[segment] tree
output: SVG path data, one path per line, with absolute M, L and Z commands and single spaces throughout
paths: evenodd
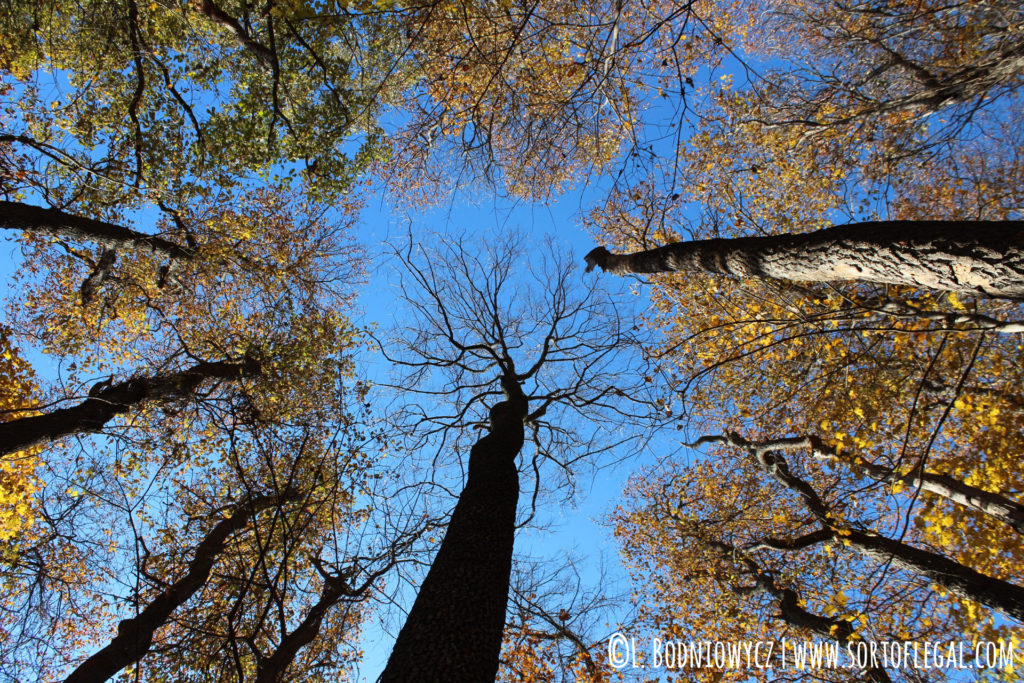
M 158 236 L 138 232 L 126 227 L 71 214 L 55 209 L 48 209 L 15 202 L 2 201 L 0 205 L 0 227 L 37 234 L 68 239 L 77 242 L 84 241 L 96 244 L 108 251 L 122 250 L 127 251 L 138 250 L 154 252 L 169 260 L 186 260 L 192 257 L 194 250 Z
M 47 443 L 75 433 L 100 431 L 112 418 L 145 401 L 166 401 L 187 398 L 196 393 L 202 382 L 208 379 L 223 379 L 230 380 L 259 375 L 260 363 L 252 358 L 241 362 L 211 362 L 201 363 L 183 371 L 148 377 L 136 377 L 114 384 L 102 382 L 90 389 L 88 398 L 76 406 L 57 410 L 44 414 L 19 418 L 0 424 L 0 439 L 4 442 L 2 455 Z
M 401 45 L 394 13 L 386 11 L 350 12 L 337 3 L 305 2 L 277 5 L 271 11 L 255 12 L 243 1 L 100 4 L 55 1 L 42 3 L 13 2 L 3 18 L 6 40 L 0 58 L 7 79 L 22 95 L 10 105 L 12 127 L 2 140 L 37 153 L 39 162 L 51 164 L 36 186 L 59 206 L 74 201 L 103 206 L 179 201 L 183 206 L 212 187 L 233 185 L 253 172 L 269 176 L 276 162 L 305 164 L 307 179 L 322 193 L 336 197 L 350 186 L 355 174 L 373 157 L 380 144 L 373 117 L 388 100 L 386 79 L 402 80 L 395 63 Z M 75 75 L 53 107 L 49 86 L 61 71 Z
M 596 581 L 585 582 L 580 573 L 591 558 L 570 557 L 540 563 L 532 559 L 518 562 L 514 569 L 509 611 L 498 681 L 526 681 L 552 683 L 556 681 L 584 681 L 601 682 L 624 679 L 622 675 L 613 668 L 607 655 L 608 641 L 613 632 L 630 632 L 636 625 L 620 621 L 610 626 L 611 619 L 620 619 L 628 596 L 615 593 L 615 581 L 602 563 L 602 570 Z
M 502 368 L 501 383 L 507 399 L 490 407 L 490 431 L 472 446 L 466 484 L 453 511 L 442 542 L 397 639 L 381 680 L 442 680 L 454 677 L 463 680 L 493 680 L 497 674 L 509 587 L 519 486 L 515 460 L 524 442 L 524 421 L 528 416 L 528 404 L 513 367 Z
M 284 494 L 284 496 L 266 495 L 239 504 L 225 513 L 225 518 L 217 523 L 206 535 L 196 549 L 195 555 L 184 576 L 170 584 L 149 603 L 137 616 L 121 621 L 118 625 L 118 632 L 108 645 L 89 657 L 65 679 L 66 683 L 108 680 L 122 669 L 138 660 L 151 646 L 155 631 L 166 622 L 171 612 L 182 605 L 204 585 L 214 563 L 223 552 L 228 537 L 242 528 L 261 510 L 274 504 L 283 504 L 296 496 Z
M 549 200 L 559 192 L 609 168 L 623 146 L 634 140 L 649 61 L 667 51 L 681 33 L 690 33 L 691 4 L 658 6 L 650 3 L 602 2 L 583 6 L 565 1 L 503 5 L 475 0 L 446 0 L 411 10 L 402 20 L 411 39 L 408 47 L 417 77 L 403 94 L 411 117 L 390 136 L 391 156 L 381 166 L 395 193 L 430 204 L 447 195 L 451 187 L 480 180 L 501 193 L 536 200 Z
M 1018 9 L 993 5 L 963 8 L 905 2 L 816 4 L 786 1 L 719 8 L 725 17 L 715 33 L 734 59 L 710 64 L 711 78 L 693 88 L 682 70 L 665 91 L 675 108 L 674 127 L 648 127 L 643 145 L 587 220 L 609 249 L 589 254 L 589 265 L 650 274 L 651 313 L 643 319 L 666 334 L 652 349 L 672 383 L 666 397 L 680 418 L 678 428 L 699 434 L 745 434 L 750 442 L 778 444 L 813 437 L 819 462 L 786 454 L 791 471 L 827 502 L 834 524 L 849 524 L 854 539 L 828 539 L 798 495 L 728 449 L 712 449 L 707 464 L 671 467 L 635 481 L 638 503 L 623 530 L 624 548 L 642 580 L 655 584 L 640 607 L 649 624 L 680 634 L 705 633 L 718 639 L 822 636 L 834 628 L 842 638 L 1005 639 L 1008 605 L 956 597 L 924 572 L 949 560 L 947 576 L 976 574 L 1020 586 L 1020 541 L 1013 524 L 1021 483 L 1015 466 L 1022 412 L 1016 404 L 1021 312 L 1019 295 L 941 280 L 908 262 L 886 275 L 867 264 L 877 258 L 896 265 L 892 247 L 913 251 L 927 229 L 975 225 L 979 236 L 1005 227 L 1013 241 L 1021 219 L 1020 126 Z M 1013 268 L 1016 246 L 1008 241 L 978 250 Z M 888 226 L 863 243 L 864 261 L 845 260 L 861 231 Z M 931 554 L 915 561 L 898 546 L 881 547 L 894 540 Z M 885 558 L 882 563 L 851 551 L 856 547 Z
M 78 372 L 113 370 L 131 378 L 116 382 L 113 372 L 90 390 L 90 396 L 77 406 L 6 424 L 6 433 L 27 443 L 87 429 L 96 431 L 112 417 L 145 400 L 163 400 L 193 396 L 204 379 L 260 377 L 268 388 L 304 374 L 310 382 L 311 354 L 317 345 L 350 344 L 354 332 L 340 313 L 347 304 L 349 281 L 359 272 L 353 247 L 346 243 L 345 227 L 324 216 L 324 207 L 309 206 L 297 196 L 282 189 L 252 192 L 242 204 L 209 212 L 172 212 L 161 225 L 167 236 L 155 235 L 50 209 L 4 203 L 7 226 L 26 229 L 26 266 L 18 275 L 26 285 L 20 302 L 12 302 L 12 318 L 23 335 L 43 338 L 46 350 L 74 358 L 68 383 L 74 385 Z M 258 236 L 242 221 L 259 214 L 262 228 Z M 336 208 L 354 213 L 355 204 L 341 205 Z M 75 398 L 75 391 L 68 390 L 58 400 Z M 292 399 L 306 400 L 293 391 Z
M 3 567 L 6 607 L 23 600 L 24 608 L 3 613 L 3 627 L 12 637 L 5 642 L 5 671 L 31 670 L 31 657 L 45 646 L 50 656 L 44 667 L 55 678 L 105 680 L 126 664 L 149 675 L 183 676 L 195 680 L 245 680 L 278 681 L 310 667 L 335 680 L 356 657 L 359 626 L 383 575 L 404 559 L 402 547 L 409 542 L 399 534 L 373 549 L 366 542 L 369 513 L 354 506 L 357 491 L 369 491 L 373 459 L 363 450 L 369 440 L 361 418 L 327 408 L 335 423 L 309 413 L 280 422 L 271 417 L 255 418 L 253 401 L 238 401 L 211 405 L 205 417 L 192 417 L 198 423 L 222 420 L 221 429 L 202 440 L 185 434 L 171 434 L 184 442 L 149 446 L 166 449 L 157 471 L 120 458 L 97 467 L 102 448 L 90 448 L 91 472 L 75 472 L 75 490 L 61 491 L 38 502 L 44 524 L 34 542 L 24 543 Z M 78 622 L 89 615 L 97 625 L 93 637 Z M 69 572 L 72 560 L 81 563 L 83 575 L 78 579 Z M 50 463 L 49 488 L 60 486 Z M 61 550 L 61 541 L 77 551 L 71 558 Z M 86 639 L 69 642 L 69 633 Z
M 794 87 L 787 94 L 773 93 L 771 123 L 821 129 L 846 126 L 875 129 L 879 135 L 890 136 L 901 133 L 929 115 L 944 112 L 946 120 L 935 127 L 955 136 L 981 108 L 987 107 L 1019 86 L 1022 69 L 1019 29 L 1014 28 L 1021 9 L 1001 1 L 958 11 L 939 2 L 918 6 L 896 0 L 875 6 L 852 2 L 823 7 L 801 2 L 767 3 L 769 14 L 748 39 L 748 44 L 766 43 L 773 31 L 800 38 L 799 51 L 777 50 L 787 57 L 796 56 L 802 67 L 798 79 L 779 74 L 779 88 Z
M 914 548 L 900 541 L 885 537 L 873 530 L 834 524 L 831 520 L 836 515 L 808 481 L 792 473 L 784 457 L 776 450 L 777 444 L 753 444 L 734 434 L 728 437 L 729 442 L 746 448 L 762 468 L 781 484 L 800 496 L 802 504 L 822 527 L 792 543 L 793 547 L 822 542 L 838 537 L 844 544 L 873 559 L 892 562 L 894 566 L 920 574 L 957 595 L 995 608 L 1020 621 L 1024 621 L 1024 589 L 1000 579 L 986 576 L 935 553 Z
M 986 638 L 1009 638 L 1014 626 L 987 628 L 979 600 L 1011 614 L 1017 585 L 1001 578 L 986 576 L 934 550 L 921 526 L 905 527 L 899 510 L 885 501 L 882 490 L 849 473 L 858 463 L 856 456 L 843 456 L 851 469 L 823 467 L 808 461 L 788 462 L 781 452 L 797 453 L 820 440 L 799 438 L 750 441 L 736 434 L 702 438 L 701 443 L 728 444 L 730 448 L 711 452 L 712 457 L 690 466 L 678 461 L 656 472 L 646 472 L 634 479 L 632 491 L 640 494 L 615 514 L 618 532 L 640 582 L 653 600 L 643 601 L 644 619 L 663 631 L 697 639 L 704 628 L 723 638 L 827 638 L 844 644 L 864 640 L 912 639 L 955 640 L 972 631 Z M 871 680 L 914 680 L 914 671 L 876 667 L 864 671 Z M 836 678 L 846 675 L 825 669 L 810 670 L 802 676 Z M 878 531 L 885 526 L 902 536 L 898 540 Z M 736 672 L 736 676 L 765 674 L 757 671 Z M 994 582 L 1003 589 L 985 593 Z M 908 490 L 903 494 L 912 500 L 919 494 Z M 1019 571 L 1008 576 L 1019 581 Z
M 34 513 L 31 503 L 32 496 L 41 487 L 35 472 L 39 462 L 37 449 L 28 449 L 22 452 L 15 452 L 0 460 L 0 541 L 11 541 L 29 532 L 34 523 Z M 24 405 L 32 402 L 38 391 L 38 384 L 30 367 L 13 341 L 13 335 L 6 326 L 0 325 L 0 424 L 1 431 L 15 415 L 21 414 Z M 0 554 L 1 562 L 4 554 Z
M 242 680 L 258 668 L 263 681 L 279 680 L 307 662 L 336 673 L 354 658 L 354 650 L 328 644 L 356 638 L 363 608 L 381 575 L 399 561 L 400 539 L 381 552 L 349 556 L 335 548 L 310 548 L 310 544 L 338 541 L 338 527 L 357 529 L 360 518 L 345 487 L 359 488 L 368 463 L 357 451 L 330 445 L 332 433 L 351 427 L 354 442 L 360 428 L 345 416 L 356 331 L 344 315 L 358 265 L 344 232 L 357 203 L 339 202 L 340 221 L 296 192 L 280 187 L 219 195 L 225 203 L 168 210 L 156 229 L 146 233 L 60 210 L 4 203 L 8 227 L 26 229 L 20 298 L 8 303 L 20 339 L 44 339 L 43 350 L 61 359 L 68 373 L 42 395 L 25 396 L 2 426 L 14 447 L 45 443 L 39 462 L 40 478 L 48 484 L 21 503 L 38 520 L 32 533 L 20 535 L 1 568 L 6 600 L 0 620 L 6 635 L 5 668 L 14 678 L 35 670 L 57 679 L 82 665 L 84 675 L 112 675 L 122 667 Z M 217 526 L 226 511 L 271 491 L 280 492 L 291 477 L 301 495 L 294 508 L 277 506 L 248 526 Z M 241 436 L 242 425 L 263 424 L 263 437 Z M 113 637 L 105 629 L 123 621 L 123 632 Z M 279 619 L 285 611 L 303 616 L 296 622 Z M 95 648 L 101 651 L 86 664 L 81 656 Z M 302 440 L 295 431 L 323 432 Z M 209 664 L 228 653 L 220 670 Z M 204 530 L 218 529 L 204 546 Z
M 1024 296 L 1024 274 L 1019 235 L 1024 234 L 1024 222 L 893 221 L 843 225 L 804 234 L 678 242 L 654 249 L 625 255 L 614 254 L 599 246 L 586 256 L 589 271 L 596 266 L 613 273 L 703 272 L 738 277 L 761 277 L 800 282 L 837 282 L 853 280 L 1014 299 Z
M 616 357 L 627 353 L 631 340 L 599 292 L 576 293 L 570 285 L 570 269 L 561 255 L 553 255 L 546 269 L 535 272 L 540 295 L 513 279 L 515 237 L 507 237 L 488 246 L 485 257 L 474 257 L 462 243 L 444 242 L 440 250 L 415 258 L 411 246 L 399 253 L 411 281 L 403 292 L 411 310 L 408 331 L 381 348 L 390 359 L 413 373 L 402 389 L 452 400 L 451 412 L 435 413 L 414 405 L 405 409 L 415 450 L 426 448 L 430 434 L 438 434 L 442 451 L 461 445 L 484 402 L 501 390 L 504 399 L 489 406 L 489 431 L 470 448 L 468 474 L 440 546 L 393 649 L 382 680 L 493 680 L 498 670 L 517 521 L 520 471 L 533 469 L 534 506 L 542 485 L 541 467 L 548 460 L 568 476 L 604 448 L 593 443 L 593 427 L 584 427 L 591 436 L 579 444 L 591 452 L 575 453 L 572 415 L 591 416 L 606 412 L 626 416 L 647 406 L 643 380 L 618 373 Z M 515 462 L 529 430 L 533 443 L 532 466 Z

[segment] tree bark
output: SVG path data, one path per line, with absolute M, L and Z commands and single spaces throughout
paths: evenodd
M 320 635 L 320 628 L 327 611 L 345 597 L 353 597 L 357 593 L 340 577 L 331 577 L 325 581 L 317 602 L 311 607 L 302 621 L 295 629 L 283 637 L 278 647 L 271 655 L 258 660 L 255 683 L 278 683 L 284 680 L 286 670 L 293 662 L 300 649 L 312 641 Z
M 809 233 L 678 242 L 654 249 L 628 254 L 614 254 L 600 246 L 585 256 L 588 272 L 596 266 L 615 274 L 677 272 L 701 272 L 747 278 L 762 278 L 801 282 L 861 281 L 1014 299 L 1024 298 L 1024 221 L 882 221 L 840 225 Z
M 865 103 L 854 112 L 831 119 L 821 116 L 821 106 L 815 107 L 816 116 L 807 116 L 793 122 L 813 128 L 844 125 L 873 116 L 911 111 L 919 118 L 934 114 L 947 107 L 986 97 L 995 97 L 999 94 L 990 92 L 1001 86 L 1011 87 L 1024 69 L 1024 42 L 1012 41 L 1008 46 L 997 52 L 979 55 L 970 65 L 953 70 L 944 68 L 934 69 L 935 64 L 926 68 L 898 52 L 889 50 L 888 64 L 879 65 L 874 71 L 880 74 L 894 67 L 899 67 L 920 86 L 920 90 L 892 99 L 876 100 L 855 88 L 848 93 Z
M 723 541 L 707 540 L 706 544 L 721 551 L 725 556 L 742 563 L 755 581 L 755 590 L 766 592 L 774 598 L 779 611 L 776 617 L 793 626 L 827 639 L 834 640 L 842 644 L 850 643 L 856 630 L 850 621 L 818 615 L 805 608 L 798 592 L 792 588 L 780 584 L 773 574 L 761 568 L 750 555 Z M 891 679 L 883 667 L 870 666 L 864 669 L 865 677 L 874 683 L 891 683 Z M 733 587 L 734 592 L 741 595 L 749 589 Z
M 201 362 L 185 370 L 146 377 L 137 377 L 113 384 L 103 381 L 92 388 L 87 399 L 75 406 L 56 410 L 42 415 L 26 417 L 0 423 L 0 455 L 20 451 L 36 445 L 47 443 L 75 433 L 97 432 L 114 417 L 145 401 L 166 401 L 192 394 L 205 379 L 214 378 L 233 380 L 258 374 L 261 367 L 259 361 L 248 359 L 242 361 Z
M 984 574 L 943 555 L 911 546 L 899 541 L 882 536 L 869 529 L 843 528 L 835 526 L 829 507 L 809 482 L 791 472 L 784 457 L 773 451 L 773 447 L 748 441 L 734 432 L 725 439 L 730 443 L 746 449 L 762 467 L 779 482 L 800 496 L 802 504 L 820 523 L 823 529 L 830 530 L 836 538 L 866 556 L 881 562 L 891 562 L 896 566 L 927 579 L 957 595 L 986 605 L 1001 612 L 1005 615 L 1024 623 L 1024 588 L 1013 583 Z M 796 442 L 801 439 L 790 439 L 781 441 Z M 722 437 L 711 437 L 716 440 Z
M 840 458 L 833 449 L 814 437 L 810 437 L 807 444 L 812 446 L 814 457 L 842 462 L 851 469 L 883 482 L 901 482 L 909 488 L 917 488 L 945 498 L 959 505 L 992 517 L 1008 525 L 1019 533 L 1024 533 L 1024 506 L 1000 494 L 977 488 L 951 476 L 929 472 L 920 467 L 916 467 L 908 473 L 901 475 L 890 468 L 869 462 L 863 459 L 850 461 Z
M 108 645 L 88 658 L 65 679 L 65 683 L 97 683 L 108 680 L 123 668 L 135 662 L 145 654 L 151 645 L 155 631 L 166 623 L 173 610 L 182 605 L 205 584 L 213 565 L 221 553 L 228 538 L 234 533 L 242 529 L 257 512 L 277 503 L 296 498 L 294 494 L 286 494 L 261 496 L 235 507 L 231 516 L 217 523 L 199 545 L 185 575 L 170 585 L 153 599 L 137 616 L 123 620 L 118 625 L 118 633 Z
M 841 458 L 834 448 L 815 435 L 756 441 L 748 441 L 734 434 L 725 437 L 719 436 L 702 437 L 698 442 L 717 441 L 734 444 L 752 451 L 757 458 L 757 451 L 808 449 L 816 459 L 833 461 L 842 463 L 854 471 L 882 482 L 901 482 L 911 488 L 919 488 L 996 519 L 1010 526 L 1019 533 L 1024 533 L 1024 505 L 999 494 L 977 488 L 951 476 L 929 472 L 920 467 L 916 467 L 906 474 L 900 474 L 894 469 L 876 464 L 859 457 Z
M 254 54 L 261 67 L 270 68 L 273 63 L 274 57 L 273 52 L 250 35 L 237 19 L 227 14 L 211 0 L 198 0 L 194 5 L 199 12 L 214 22 L 230 30 L 233 34 L 239 45 Z
M 31 233 L 91 242 L 111 251 L 121 249 L 159 254 L 174 261 L 191 259 L 195 251 L 158 237 L 141 233 L 119 225 L 66 213 L 56 209 L 39 207 L 8 201 L 0 201 L 0 228 L 24 231 Z
M 491 408 L 491 430 L 471 448 L 468 477 L 440 547 L 399 636 L 381 678 L 381 683 L 494 682 L 498 669 L 508 596 L 519 485 L 515 458 L 524 442 L 523 420 L 527 413 L 527 403 L 517 382 L 503 379 L 507 399 Z
M 854 548 L 866 556 L 884 562 L 892 561 L 894 565 L 928 579 L 956 595 L 988 606 L 1019 622 L 1024 623 L 1024 588 L 1012 583 L 980 573 L 943 555 L 920 549 L 874 533 L 853 529 L 836 531 L 836 538 L 846 541 Z

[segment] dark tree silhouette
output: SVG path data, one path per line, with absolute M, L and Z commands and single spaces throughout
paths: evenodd
M 530 472 L 533 487 L 531 510 L 521 525 L 532 518 L 543 482 L 546 494 L 557 488 L 556 477 L 544 475 L 552 463 L 563 476 L 562 485 L 572 487 L 574 473 L 590 458 L 616 445 L 598 440 L 601 414 L 627 419 L 649 413 L 656 403 L 646 398 L 645 374 L 629 359 L 637 341 L 619 326 L 616 308 L 600 291 L 573 285 L 569 260 L 550 249 L 546 255 L 530 254 L 536 288 L 528 287 L 515 266 L 515 236 L 489 244 L 485 258 L 470 254 L 462 241 L 445 242 L 439 250 L 415 255 L 412 245 L 397 254 L 409 275 L 402 293 L 411 310 L 409 326 L 381 347 L 388 359 L 408 371 L 399 385 L 405 393 L 441 399 L 455 409 L 445 414 L 436 407 L 410 402 L 400 416 L 414 451 L 425 451 L 435 437 L 442 442 L 433 467 L 453 445 L 464 448 L 473 427 L 479 427 L 482 409 L 489 404 L 487 433 L 471 445 L 467 476 L 438 551 L 397 640 L 381 681 L 493 681 L 498 670 L 517 523 L 520 472 Z M 526 442 L 532 454 L 516 461 Z
M 54 410 L 40 415 L 18 418 L 0 424 L 0 455 L 14 452 L 59 439 L 72 434 L 98 432 L 113 418 L 145 402 L 162 402 L 191 397 L 206 380 L 236 380 L 257 375 L 261 370 L 261 364 L 255 359 L 248 358 L 241 361 L 200 362 L 186 369 L 145 376 L 137 376 L 115 383 L 101 382 L 93 386 L 85 400 L 74 406 Z
M 467 482 L 456 505 L 442 543 L 397 640 L 381 681 L 443 680 L 490 681 L 497 675 L 511 568 L 519 481 L 515 460 L 524 443 L 523 419 L 527 416 L 527 401 L 512 369 L 503 374 L 501 384 L 506 388 L 506 400 L 492 406 L 490 431 L 471 448 Z
M 287 492 L 281 495 L 267 494 L 242 502 L 226 513 L 224 518 L 212 527 L 197 547 L 184 575 L 159 592 L 137 615 L 119 622 L 116 636 L 103 648 L 89 657 L 65 679 L 65 683 L 84 683 L 90 681 L 106 681 L 126 666 L 134 663 L 150 649 L 156 630 L 165 625 L 172 612 L 186 602 L 205 584 L 214 565 L 224 550 L 229 537 L 243 529 L 259 511 L 295 498 L 295 492 Z
M 187 260 L 194 257 L 194 250 L 157 236 L 138 232 L 123 226 L 61 211 L 53 208 L 46 208 L 8 201 L 0 201 L 0 228 L 19 230 L 34 234 L 94 243 L 108 250 L 125 250 L 149 252 L 174 260 Z

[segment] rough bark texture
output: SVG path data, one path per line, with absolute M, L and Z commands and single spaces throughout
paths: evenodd
M 265 46 L 254 39 L 237 19 L 227 14 L 211 0 L 199 0 L 194 5 L 201 13 L 214 22 L 230 30 L 234 35 L 239 45 L 253 53 L 262 67 L 269 69 L 273 62 L 273 53 Z
M 1009 87 L 1020 75 L 1024 67 L 1024 42 L 1016 42 L 993 54 L 987 55 L 979 62 L 952 72 L 943 74 L 937 78 L 927 70 L 920 68 L 901 57 L 896 63 L 900 65 L 907 64 L 910 71 L 924 88 L 920 93 L 889 104 L 878 106 L 879 113 L 909 109 L 919 109 L 921 115 L 934 113 L 948 106 L 982 97 L 999 86 Z
M 845 530 L 836 538 L 842 538 L 864 555 L 883 562 L 891 561 L 894 565 L 924 577 L 945 588 L 955 595 L 984 604 L 1024 624 L 1024 589 L 1012 583 L 983 574 L 944 556 L 907 545 L 901 542 L 872 533 L 856 530 Z
M 523 419 L 526 415 L 526 402 L 519 387 L 505 386 L 510 399 L 494 406 L 491 411 L 491 430 L 472 447 L 467 482 L 454 511 L 443 541 L 398 638 L 381 678 L 381 683 L 408 682 L 412 683 L 493 682 L 497 673 L 507 605 L 519 484 L 515 460 L 524 440 Z
M 220 555 L 228 538 L 234 533 L 242 529 L 257 512 L 281 501 L 296 498 L 290 494 L 261 496 L 237 506 L 229 517 L 216 524 L 199 545 L 186 573 L 153 598 L 137 616 L 119 622 L 117 636 L 105 647 L 88 658 L 65 679 L 65 683 L 98 683 L 108 680 L 125 667 L 135 662 L 146 653 L 151 645 L 155 631 L 165 624 L 172 611 L 183 604 L 204 585 L 216 560 Z
M 66 213 L 57 209 L 45 208 L 7 201 L 0 201 L 0 228 L 19 230 L 31 233 L 94 243 L 111 251 L 119 249 L 148 252 L 161 255 L 173 260 L 187 260 L 193 256 L 192 250 L 156 236 L 148 235 L 114 224 Z
M 613 254 L 601 246 L 586 255 L 587 271 L 597 267 L 613 273 L 704 272 L 746 278 L 754 277 L 803 282 L 862 281 L 977 294 L 1014 299 L 1024 298 L 1024 221 L 882 221 L 843 225 L 803 234 L 680 242 L 633 254 Z
M 136 377 L 114 384 L 104 382 L 93 386 L 86 400 L 72 407 L 60 409 L 41 415 L 20 418 L 0 424 L 0 456 L 56 440 L 71 434 L 98 431 L 115 416 L 144 401 L 165 401 L 189 395 L 206 379 L 217 378 L 232 380 L 257 374 L 260 370 L 260 363 L 250 359 L 240 362 L 223 361 L 215 362 L 201 362 L 185 370 L 146 377 Z

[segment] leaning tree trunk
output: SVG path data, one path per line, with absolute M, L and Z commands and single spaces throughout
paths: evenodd
M 156 236 L 144 234 L 119 225 L 67 213 L 56 209 L 39 207 L 8 201 L 0 201 L 0 228 L 19 230 L 35 234 L 91 242 L 112 251 L 120 249 L 158 254 L 172 260 L 187 260 L 195 256 L 193 250 Z
M 709 547 L 718 550 L 726 558 L 743 564 L 755 582 L 754 590 L 767 593 L 774 598 L 777 612 L 774 616 L 790 625 L 807 631 L 825 639 L 834 640 L 843 645 L 849 644 L 857 636 L 853 623 L 842 618 L 818 615 L 806 609 L 806 602 L 794 588 L 779 582 L 774 574 L 764 569 L 747 553 L 734 546 L 719 540 L 710 539 L 703 542 Z M 864 669 L 865 678 L 874 683 L 891 683 L 891 679 L 883 667 L 869 666 Z M 749 587 L 732 586 L 733 593 L 741 597 L 751 592 Z
M 809 233 L 678 242 L 654 249 L 628 254 L 613 254 L 603 247 L 594 248 L 585 258 L 588 272 L 596 266 L 613 273 L 705 272 L 746 278 L 755 277 L 800 282 L 835 282 L 852 280 L 1017 299 L 1024 298 L 1024 221 L 879 221 L 836 226 Z
M 780 483 L 798 495 L 803 505 L 822 525 L 822 531 L 866 556 L 884 563 L 889 563 L 924 578 L 956 595 L 988 606 L 1024 624 L 1024 588 L 1008 581 L 986 575 L 943 555 L 915 547 L 866 529 L 836 527 L 833 512 L 809 482 L 793 473 L 784 457 L 774 452 L 772 446 L 749 441 L 732 432 L 726 441 L 746 449 L 762 467 Z
M 983 574 L 943 555 L 917 548 L 884 536 L 855 529 L 844 530 L 839 538 L 864 555 L 884 563 L 891 562 L 896 566 L 923 577 L 956 595 L 988 606 L 1019 622 L 1024 624 L 1024 588 L 1013 583 Z
M 167 401 L 188 396 L 194 392 L 204 380 L 214 378 L 234 380 L 260 373 L 260 363 L 252 358 L 239 362 L 228 361 L 202 362 L 184 370 L 150 376 L 135 377 L 115 384 L 104 382 L 96 385 L 90 390 L 88 398 L 77 405 L 52 411 L 44 414 L 20 418 L 0 423 L 0 456 L 59 439 L 71 434 L 97 432 L 114 417 L 145 401 Z
M 498 669 L 508 596 L 519 485 L 515 459 L 524 441 L 523 419 L 526 415 L 526 401 L 517 383 L 502 380 L 508 399 L 491 408 L 491 430 L 471 448 L 468 479 L 453 513 L 445 537 L 396 642 L 380 682 L 494 682 Z
M 318 601 L 312 605 L 306 615 L 296 628 L 283 636 L 276 650 L 270 655 L 259 658 L 254 683 L 280 683 L 288 679 L 287 671 L 302 648 L 320 636 L 320 628 L 327 613 L 333 606 L 346 597 L 351 599 L 366 591 L 366 587 L 359 589 L 353 589 L 342 576 L 325 577 Z
M 65 679 L 64 683 L 98 683 L 110 679 L 125 667 L 134 663 L 150 650 L 155 632 L 166 624 L 172 612 L 190 599 L 206 582 L 214 564 L 221 555 L 230 536 L 244 528 L 258 512 L 272 505 L 283 503 L 298 498 L 294 492 L 288 491 L 280 495 L 264 495 L 239 504 L 233 508 L 228 516 L 217 523 L 200 543 L 184 575 L 159 592 L 137 615 L 119 622 L 116 635 L 109 644 L 85 660 Z
M 841 462 L 852 470 L 883 482 L 900 482 L 912 489 L 920 489 L 945 498 L 961 506 L 989 516 L 1008 525 L 1019 533 L 1024 534 L 1024 505 L 1000 494 L 975 487 L 951 476 L 927 471 L 921 466 L 916 467 L 906 474 L 901 474 L 895 469 L 876 464 L 859 457 L 851 461 L 842 460 L 834 450 L 816 438 L 810 438 L 806 441 L 813 449 L 814 457 Z
M 109 278 L 119 250 L 149 253 L 167 258 L 170 262 L 160 270 L 158 284 L 162 288 L 175 265 L 194 258 L 196 253 L 194 249 L 181 246 L 163 238 L 138 232 L 120 225 L 67 213 L 56 209 L 39 207 L 8 201 L 0 201 L 0 228 L 18 230 L 34 234 L 94 243 L 103 248 L 100 258 L 93 266 L 92 271 L 80 287 L 82 305 L 92 301 L 104 282 Z

